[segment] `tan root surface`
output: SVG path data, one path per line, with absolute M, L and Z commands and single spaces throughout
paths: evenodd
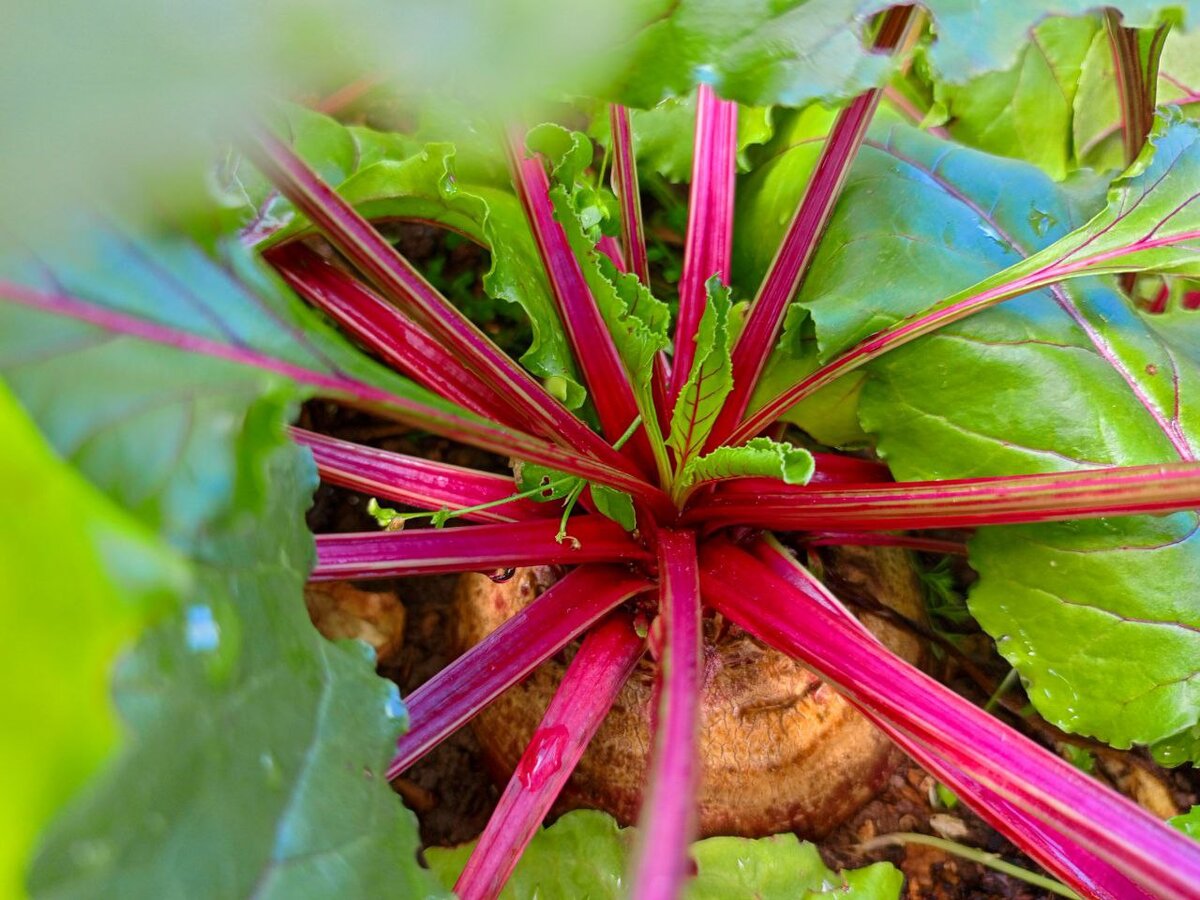
M 899 760 L 898 750 L 842 698 L 802 665 L 766 647 L 735 626 L 710 618 L 705 623 L 699 822 L 701 833 L 757 836 L 792 831 L 818 839 L 853 814 L 882 787 Z M 619 696 L 558 801 L 557 811 L 581 807 L 605 810 L 626 825 L 636 821 L 647 764 L 653 668 L 644 658 Z M 481 712 L 473 726 L 493 776 L 507 781 L 542 717 L 575 648 L 552 659 Z M 827 567 L 843 584 L 912 620 L 924 621 L 923 595 L 908 552 L 892 548 L 845 547 L 826 552 Z M 457 642 L 460 652 L 472 647 L 550 585 L 553 575 L 546 569 L 520 569 L 511 580 L 498 584 L 482 574 L 462 575 L 457 592 Z M 918 663 L 922 646 L 915 637 L 878 616 L 864 614 L 862 621 L 896 653 Z

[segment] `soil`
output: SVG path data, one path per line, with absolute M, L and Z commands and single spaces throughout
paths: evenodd
M 878 796 L 817 845 L 828 864 L 839 869 L 887 859 L 904 871 L 907 897 L 964 900 L 979 898 L 1041 898 L 1055 895 L 934 848 L 910 844 L 864 852 L 861 845 L 872 838 L 901 831 L 941 836 L 992 853 L 1031 871 L 1040 871 L 1035 864 L 960 803 L 948 808 L 939 800 L 935 779 L 907 760 L 894 773 Z M 422 841 L 427 845 L 446 846 L 473 839 L 484 828 L 500 792 L 484 771 L 480 748 L 470 728 L 462 728 L 393 784 L 419 818 Z M 1164 771 L 1141 752 L 1122 752 L 1064 735 L 1029 711 L 1018 687 L 1003 694 L 995 710 L 1007 723 L 1062 754 L 1073 744 L 1093 753 L 1094 776 L 1163 816 L 1186 810 L 1200 800 L 1200 773 L 1190 766 Z M 380 580 L 357 586 L 376 593 L 393 593 L 401 602 L 402 641 L 397 651 L 379 669 L 408 695 L 452 660 L 450 617 L 457 576 Z M 508 472 L 504 459 L 321 400 L 305 405 L 300 423 L 303 427 L 377 447 L 491 471 Z M 942 679 L 980 706 L 999 688 L 1005 668 L 986 639 L 966 620 L 956 636 L 912 626 L 934 649 Z M 370 531 L 378 527 L 366 511 L 367 497 L 322 483 L 308 518 L 314 532 Z M 445 269 L 464 293 L 483 293 L 462 271 L 479 271 L 479 255 L 469 247 L 451 256 Z M 407 226 L 397 233 L 402 247 L 417 261 L 440 249 L 424 226 Z M 960 588 L 971 576 L 965 565 L 950 574 Z M 870 605 L 868 599 L 851 595 L 846 602 Z

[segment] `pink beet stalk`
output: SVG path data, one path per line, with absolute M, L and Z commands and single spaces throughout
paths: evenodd
M 649 776 L 643 796 L 637 849 L 632 869 L 632 897 L 636 900 L 676 900 L 689 874 L 688 848 L 695 835 L 696 795 L 699 773 L 698 750 L 699 707 L 701 686 L 701 612 L 695 536 L 693 532 L 662 530 L 657 533 L 660 580 L 660 622 L 664 623 L 665 636 L 659 672 L 659 698 Z
M 414 692 L 406 701 L 412 727 L 398 740 L 397 753 L 390 765 L 386 777 L 395 778 L 427 753 L 443 739 L 475 716 L 481 709 L 621 603 L 653 586 L 649 581 L 625 568 L 610 566 L 583 566 L 573 571 Z
M 670 398 L 672 406 L 688 377 L 695 354 L 695 340 L 706 303 L 706 281 L 717 274 L 724 285 L 729 283 L 732 254 L 734 201 L 735 197 L 738 107 L 735 102 L 719 99 L 708 85 L 701 85 L 697 90 L 694 156 L 682 274 L 679 286 L 679 313 L 676 327 Z
M 429 401 L 396 394 L 345 375 L 314 369 L 253 350 L 156 323 L 65 294 L 37 290 L 0 280 L 0 298 L 50 314 L 70 318 L 110 332 L 281 375 L 324 395 L 486 450 L 547 466 L 631 493 L 659 510 L 672 509 L 668 496 L 642 479 L 599 461 L 523 433 L 442 406 L 429 394 Z
M 905 749 L 918 763 L 961 797 L 993 827 L 1002 831 L 1005 827 L 1019 829 L 1029 846 L 1038 850 L 1029 854 L 1036 859 L 1056 859 L 1055 870 L 1068 870 L 1074 873 L 1074 882 L 1086 896 L 1114 900 L 1143 894 L 1132 881 L 1057 830 L 1037 820 L 995 793 L 984 787 L 928 747 L 888 721 L 875 719 L 876 726 Z M 817 589 L 810 574 L 771 536 L 767 535 L 747 548 L 769 571 L 803 592 L 877 645 L 879 640 L 823 586 Z
M 308 302 L 328 315 L 348 334 L 390 366 L 443 397 L 487 418 L 508 424 L 520 424 L 522 420 L 466 369 L 462 367 L 448 351 L 394 306 L 301 243 L 294 243 L 269 250 L 264 255 L 291 287 Z
M 568 539 L 558 541 L 559 521 L 550 518 L 519 523 L 339 534 L 317 535 L 317 563 L 310 576 L 313 581 L 386 578 L 413 575 L 477 571 L 494 572 L 522 566 L 641 560 L 648 555 L 617 523 L 598 515 L 573 516 L 568 522 Z
M 300 428 L 290 428 L 290 434 L 295 441 L 311 450 L 323 481 L 358 491 L 373 496 L 429 510 L 456 509 L 498 503 L 513 495 L 513 479 L 507 477 L 365 446 L 314 433 Z M 557 515 L 555 507 L 526 499 L 512 499 L 498 505 L 466 513 L 463 518 L 492 523 L 521 521 Z
M 423 278 L 353 207 L 325 184 L 290 147 L 267 131 L 259 129 L 248 143 L 247 153 L 285 196 L 388 298 L 407 308 L 426 330 L 510 406 L 515 414 L 536 421 L 539 434 L 553 441 L 565 443 L 608 464 L 635 473 L 629 462 L 559 403 L 536 380 L 511 360 L 476 326 Z
M 818 581 L 797 566 L 794 578 L 782 578 L 749 553 L 725 542 L 710 542 L 701 553 L 701 584 L 705 599 L 724 615 L 776 648 L 805 662 L 831 681 L 873 720 L 884 722 L 903 747 L 916 755 L 930 750 L 1010 807 L 989 810 L 1007 837 L 1072 886 L 1086 890 L 1092 879 L 1078 877 L 1090 854 L 1155 897 L 1196 897 L 1200 876 L 1200 857 L 1193 842 L 1130 802 L 1012 730 L 906 662 L 897 658 L 832 609 L 839 604 Z M 1043 840 L 1030 840 L 1019 822 L 1002 818 L 1011 806 L 1083 850 L 1072 865 L 1047 852 Z
M 840 112 L 826 141 L 805 193 L 754 301 L 744 327 L 733 349 L 733 388 L 714 427 L 709 443 L 710 448 L 730 442 L 727 437 L 742 418 L 782 325 L 787 308 L 803 279 L 879 101 L 881 90 L 871 89 L 858 96 Z M 885 14 L 875 44 L 877 49 L 892 49 L 899 44 L 908 26 L 912 7 L 895 7 Z
M 748 494 L 736 488 L 726 493 L 723 485 L 693 513 L 704 524 L 743 524 L 787 530 L 820 529 L 855 531 L 921 529 L 1061 521 L 1085 518 L 1167 512 L 1200 508 L 1200 462 L 1183 462 L 1030 475 L 824 488 L 776 486 L 772 492 Z
M 616 612 L 589 633 L 567 670 L 541 722 L 498 803 L 454 889 L 461 900 L 484 900 L 498 896 L 526 846 L 530 842 L 644 651 L 645 641 L 635 633 L 629 615 Z
M 633 272 L 644 285 L 649 286 L 650 282 L 642 213 L 631 122 L 628 109 L 620 104 L 611 104 L 610 109 L 610 125 L 613 154 L 612 175 L 612 185 L 619 202 L 621 211 L 621 244 L 626 255 L 626 263 L 622 270 Z
M 603 318 L 561 224 L 555 220 L 548 178 L 541 158 L 526 156 L 522 142 L 516 131 L 510 131 L 508 137 L 509 156 L 513 182 L 522 202 L 552 288 L 552 292 L 575 357 L 582 370 L 604 434 L 611 441 L 616 441 L 624 434 L 639 413 L 632 386 L 611 334 Z M 639 430 L 630 443 L 649 472 L 654 470 L 649 443 L 643 430 Z

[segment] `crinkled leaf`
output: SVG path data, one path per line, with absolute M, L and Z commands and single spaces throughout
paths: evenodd
M 633 109 L 630 114 L 636 157 L 639 163 L 674 183 L 689 182 L 692 175 L 696 110 L 696 93 L 692 92 L 685 97 L 668 98 L 651 109 Z M 747 152 L 750 148 L 767 143 L 773 134 L 773 110 L 769 107 L 756 107 L 741 105 L 738 111 L 738 169 L 743 172 L 751 170 Z M 588 132 L 606 147 L 610 141 L 610 124 L 606 105 L 594 117 Z
M 719 276 L 713 276 L 706 283 L 706 303 L 696 337 L 696 347 L 691 370 L 680 392 L 673 411 L 667 444 L 674 449 L 681 466 L 685 466 L 695 452 L 704 446 L 725 400 L 733 386 L 731 355 L 732 342 L 729 324 L 731 297 L 729 289 L 721 284 Z
M 766 900 L 832 896 L 878 900 L 897 900 L 903 885 L 903 875 L 889 863 L 877 863 L 860 869 L 837 872 L 825 866 L 815 846 L 789 834 L 757 839 L 718 837 L 697 841 L 690 850 L 698 870 L 683 890 L 686 900 L 708 900 L 712 898 L 754 897 Z M 624 879 L 632 845 L 632 828 L 620 828 L 609 815 L 589 809 L 569 812 L 535 836 L 499 897 L 503 900 L 537 897 L 587 897 L 591 900 L 626 897 Z M 475 846 L 471 843 L 452 848 L 428 848 L 425 855 L 444 885 L 452 885 Z
M 59 896 L 168 896 L 200 892 L 263 896 L 370 895 L 380 883 L 406 885 L 418 894 L 432 889 L 415 859 L 416 825 L 380 778 L 405 718 L 393 685 L 375 677 L 369 652 L 357 645 L 326 643 L 308 621 L 301 591 L 315 553 L 302 519 L 316 481 L 309 452 L 289 444 L 282 427 L 301 395 L 293 385 L 273 374 L 105 332 L 96 326 L 0 302 L 0 369 L 60 454 L 187 559 L 187 583 L 176 593 L 168 616 L 148 632 L 119 670 L 115 688 L 118 707 L 132 738 L 113 766 L 76 799 L 46 834 L 31 877 L 35 894 Z M 257 348 L 323 372 L 351 371 L 406 392 L 405 382 L 385 376 L 233 250 L 219 265 L 183 242 L 146 243 L 110 231 L 84 242 L 78 254 L 40 261 L 26 272 L 34 281 L 229 344 Z
M 555 382 L 556 393 L 572 408 L 579 407 L 585 396 L 539 260 L 537 248 L 518 200 L 505 185 L 466 182 L 458 171 L 456 146 L 446 143 L 422 144 L 406 135 L 343 125 L 330 118 L 297 107 L 283 106 L 277 130 L 292 141 L 293 149 L 364 216 L 370 219 L 409 219 L 432 222 L 463 235 L 489 250 L 492 264 L 482 280 L 488 295 L 525 312 L 533 338 L 520 360 L 532 373 Z M 223 195 L 239 217 L 244 238 L 258 244 L 276 243 L 304 231 L 309 225 L 245 160 L 238 158 L 225 167 L 221 177 Z
M 30 878 L 36 896 L 181 896 L 199 893 L 269 897 L 374 896 L 382 883 L 409 897 L 438 894 L 428 875 L 416 862 L 416 820 L 401 806 L 382 776 L 406 715 L 394 686 L 373 675 L 371 650 L 358 643 L 327 643 L 309 621 L 301 593 L 313 556 L 312 540 L 302 521 L 316 478 L 306 452 L 287 444 L 280 420 L 262 473 L 270 487 L 257 506 L 234 511 L 227 527 L 192 546 L 194 584 L 173 616 L 150 631 L 118 672 L 115 690 L 120 710 L 135 738 L 109 771 L 52 825 Z
M 806 484 L 814 472 L 814 460 L 809 451 L 763 437 L 757 437 L 740 446 L 721 446 L 705 455 L 694 458 L 681 474 L 681 481 L 685 486 L 699 482 L 751 476 L 779 479 L 789 484 Z
M 179 562 L 154 543 L 151 535 L 54 455 L 7 387 L 0 381 L 0 487 L 7 507 L 0 521 L 0 613 L 5 621 L 6 647 L 0 662 L 0 677 L 11 689 L 5 693 L 6 727 L 0 735 L 0 787 L 8 810 L 0 829 L 0 895 L 23 896 L 24 875 L 37 833 L 108 757 L 119 739 L 108 679 L 115 657 L 164 603 L 163 595 L 180 584 Z
M 1033 28 L 1014 66 L 1002 72 L 988 73 L 959 86 L 939 81 L 933 94 L 948 112 L 950 133 L 957 139 L 979 149 L 1036 163 L 1056 179 L 1063 179 L 1072 167 L 1074 155 L 1072 147 L 1074 104 L 1083 64 L 1098 33 L 1108 42 L 1103 28 L 1095 18 L 1052 18 Z
M 668 346 L 669 308 L 650 293 L 634 274 L 619 272 L 609 258 L 596 250 L 599 222 L 589 226 L 588 212 L 596 209 L 595 192 L 580 180 L 584 159 L 591 160 L 590 142 L 583 134 L 573 133 L 554 125 L 543 125 L 532 131 L 528 139 L 530 150 L 546 155 L 551 165 L 552 175 L 550 194 L 557 220 L 562 226 L 631 381 L 637 406 L 651 441 L 661 443 L 651 383 L 654 356 Z
M 956 478 L 1168 461 L 1180 458 L 1169 431 L 1196 432 L 1188 407 L 1176 423 L 1176 401 L 1200 389 L 1197 366 L 1163 343 L 1108 284 L 1091 278 L 1031 293 L 941 329 L 874 362 L 861 399 L 861 417 L 898 479 Z M 971 546 L 971 561 L 982 577 L 971 593 L 971 611 L 1027 681 L 1030 697 L 1043 715 L 1060 726 L 1123 746 L 1166 738 L 1195 723 L 1200 712 L 1200 617 L 1188 598 L 1200 551 L 1194 514 L 979 530 Z M 813 315 L 825 357 L 927 305 L 929 297 L 951 292 L 1039 249 L 1093 214 L 1096 192 L 1056 185 L 1033 167 L 954 147 L 897 125 L 865 146 L 799 302 Z
M 1171 825 L 1186 834 L 1200 841 L 1200 806 L 1193 806 L 1188 812 L 1174 817 L 1168 820 Z

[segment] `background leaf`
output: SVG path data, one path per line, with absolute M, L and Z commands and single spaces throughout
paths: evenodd
M 1175 416 L 1176 389 L 1188 396 L 1199 371 L 1161 341 L 1106 282 L 1083 280 L 1019 297 L 889 353 L 871 365 L 860 408 L 863 426 L 878 437 L 878 448 L 899 480 L 972 477 L 1163 461 L 1179 457 L 1163 425 Z M 1194 514 L 979 530 L 971 546 L 971 561 L 982 577 L 970 594 L 971 610 L 1025 680 L 1037 710 L 1057 725 L 1120 745 L 1160 740 L 1196 722 L 1200 712 L 1195 663 L 1200 657 L 1196 613 L 1185 600 L 1200 548 Z M 1096 205 L 1096 191 L 1057 187 L 1033 167 L 957 148 L 897 125 L 865 147 L 820 252 L 816 269 L 797 301 L 814 317 L 823 358 L 927 305 L 928 301 L 1029 254 L 1087 218 Z
M 698 872 L 688 883 L 683 894 L 687 900 L 752 896 L 766 900 L 831 896 L 879 900 L 899 899 L 904 877 L 889 863 L 877 863 L 861 869 L 836 872 L 825 867 L 815 846 L 788 834 L 755 840 L 735 837 L 715 837 L 693 843 L 691 850 Z M 504 900 L 535 897 L 584 897 L 594 900 L 625 897 L 624 880 L 632 842 L 632 829 L 622 828 L 607 814 L 589 810 L 570 811 L 535 836 L 500 896 Z M 447 888 L 453 884 L 474 847 L 472 843 L 453 848 L 431 848 L 426 851 L 431 865 Z
M 162 607 L 166 591 L 180 586 L 179 561 L 156 545 L 148 533 L 55 456 L 5 385 L 0 381 L 0 487 L 6 499 L 6 515 L 0 518 L 0 607 L 7 637 L 0 667 L 6 726 L 0 737 L 0 785 L 9 811 L 0 827 L 0 895 L 22 897 L 25 870 L 37 833 L 108 757 L 119 738 L 108 682 L 114 657 Z
M 630 114 L 636 158 L 643 171 L 648 168 L 674 183 L 690 182 L 692 173 L 697 94 L 693 91 L 685 96 L 668 98 L 650 109 L 633 109 Z M 738 169 L 745 173 L 751 166 L 747 151 L 768 141 L 773 134 L 773 110 L 769 107 L 753 107 L 742 105 L 738 111 Z M 606 147 L 610 144 L 610 125 L 607 106 L 602 106 L 592 120 L 589 130 L 590 135 Z
M 186 577 L 164 615 L 120 666 L 114 691 L 131 739 L 114 765 L 73 801 L 47 832 L 32 870 L 31 887 L 38 896 L 160 896 L 205 893 L 272 896 L 374 895 L 379 883 L 400 884 L 411 897 L 436 892 L 416 861 L 416 826 L 381 776 L 405 719 L 395 687 L 375 676 L 369 651 L 356 644 L 329 645 L 310 624 L 301 594 L 315 551 L 302 517 L 317 481 L 309 452 L 290 444 L 283 429 L 302 394 L 280 376 L 103 332 L 95 327 L 10 304 L 0 304 L 0 368 L 60 454 L 187 560 Z M 43 257 L 28 275 L 44 284 L 243 347 L 256 347 L 322 371 L 355 371 L 406 391 L 405 382 L 383 375 L 232 250 L 223 268 L 181 241 L 156 244 L 109 232 L 53 263 Z

